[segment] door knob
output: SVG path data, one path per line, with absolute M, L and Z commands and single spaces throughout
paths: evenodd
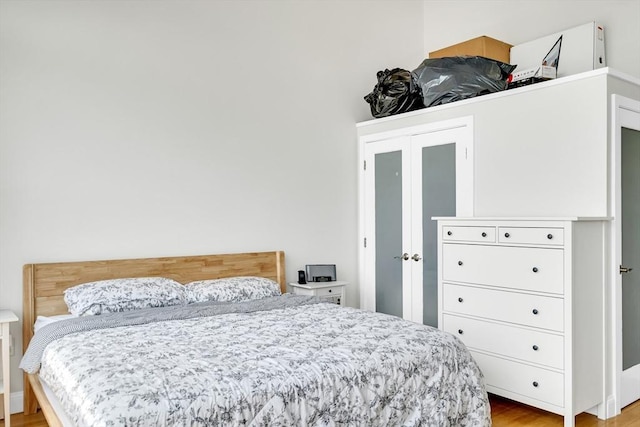
M 420 261 L 422 259 L 417 253 L 415 254 L 410 258 L 417 262 L 418 261 Z
M 619 272 L 620 274 L 624 273 L 628 273 L 632 271 L 634 269 L 632 268 L 625 267 L 621 265 L 619 267 Z
M 405 260 L 405 261 L 409 259 L 409 254 L 407 253 L 405 253 L 401 256 L 395 256 L 394 259 L 400 259 Z

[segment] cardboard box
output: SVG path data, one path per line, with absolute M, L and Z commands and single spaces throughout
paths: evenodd
M 486 36 L 481 36 L 464 42 L 431 52 L 429 52 L 429 58 L 439 58 L 453 56 L 482 56 L 487 58 L 494 59 L 509 64 L 510 58 L 510 49 L 512 45 L 503 42 Z

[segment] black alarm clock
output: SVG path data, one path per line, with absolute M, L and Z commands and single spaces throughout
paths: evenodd
M 306 284 L 306 278 L 305 271 L 301 270 L 299 270 L 298 273 L 298 284 Z

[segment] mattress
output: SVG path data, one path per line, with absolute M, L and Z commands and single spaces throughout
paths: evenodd
M 206 303 L 62 320 L 43 327 L 36 333 L 20 365 L 26 372 L 37 372 L 55 395 L 72 426 L 173 425 L 206 426 L 216 425 L 299 426 L 362 425 L 373 426 L 490 426 L 490 409 L 481 372 L 468 351 L 456 337 L 445 332 L 388 315 L 330 304 L 311 297 L 284 295 L 239 303 Z
M 47 398 L 53 410 L 61 423 L 62 427 L 73 427 L 74 424 L 69 418 L 65 412 L 61 404 L 56 396 L 41 376 L 38 379 Z

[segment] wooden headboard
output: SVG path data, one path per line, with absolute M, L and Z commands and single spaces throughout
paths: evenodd
M 283 293 L 286 292 L 284 251 L 246 253 L 134 259 L 31 264 L 23 265 L 23 350 L 25 352 L 33 335 L 33 325 L 38 315 L 49 316 L 69 313 L 63 298 L 64 290 L 78 284 L 100 280 L 135 277 L 167 277 L 184 284 L 196 280 L 212 279 L 239 276 L 256 276 L 269 278 L 278 282 Z M 34 380 L 25 374 L 24 395 L 24 415 L 34 413 L 37 409 L 37 403 L 31 387 Z M 38 396 L 43 408 L 42 399 Z

